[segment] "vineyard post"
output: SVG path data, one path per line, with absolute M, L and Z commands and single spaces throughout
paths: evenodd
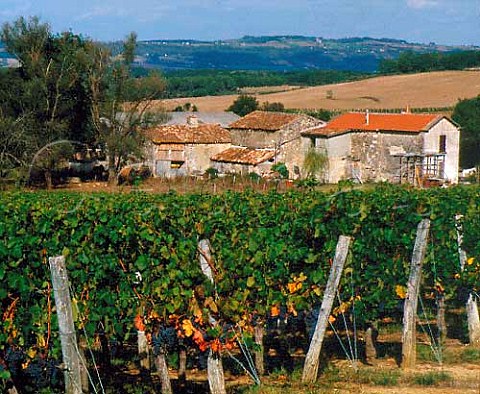
M 365 333 L 365 351 L 366 361 L 370 364 L 375 364 L 376 362 L 377 356 L 377 352 L 375 344 L 377 335 L 378 335 L 378 331 L 374 324 L 371 324 L 368 328 Z
M 314 383 L 317 378 L 319 366 L 319 359 L 325 332 L 331 312 L 335 296 L 340 280 L 345 262 L 348 254 L 351 237 L 341 235 L 338 240 L 334 260 L 330 272 L 316 325 L 314 333 L 306 357 L 303 371 L 302 382 L 308 384 Z
M 259 347 L 254 351 L 255 357 L 255 366 L 260 376 L 264 375 L 265 371 L 264 364 L 264 347 L 263 343 L 264 333 L 264 321 L 260 319 L 254 327 L 254 332 L 255 344 Z
M 63 359 L 65 380 L 65 394 L 82 394 L 82 390 L 81 367 L 74 325 L 68 278 L 64 256 L 49 258 L 49 262 L 52 278 L 52 283 L 54 291 L 54 296 L 57 312 Z
M 477 303 L 472 293 L 470 293 L 466 305 L 466 310 L 468 327 L 469 337 L 469 342 L 472 346 L 476 347 L 480 347 L 480 320 Z M 460 268 L 463 273 L 467 260 L 467 256 L 466 252 L 462 249 L 463 239 L 463 227 L 461 221 L 464 215 L 456 215 L 455 217 L 457 236 L 460 267 Z
M 416 358 L 416 317 L 420 285 L 422 273 L 422 267 L 426 251 L 427 241 L 430 225 L 430 219 L 423 219 L 418 225 L 416 238 L 411 262 L 409 278 L 407 288 L 407 294 L 405 300 L 403 322 L 402 345 L 402 368 L 411 368 L 415 366 Z
M 473 347 L 480 348 L 480 321 L 477 303 L 476 299 L 472 293 L 470 293 L 466 306 L 466 309 L 468 320 L 469 342 Z
M 150 369 L 149 347 L 148 342 L 145 331 L 143 330 L 137 330 L 137 341 L 138 353 L 140 361 L 140 367 L 143 372 L 149 371 Z
M 207 374 L 211 394 L 226 394 L 224 374 L 221 353 L 219 352 L 213 352 L 212 349 L 209 349 L 207 361 Z M 200 266 L 204 275 L 209 279 L 212 284 L 215 284 L 214 281 L 213 271 L 215 270 L 212 259 L 211 250 L 211 245 L 208 239 L 203 239 L 198 242 L 199 260 Z

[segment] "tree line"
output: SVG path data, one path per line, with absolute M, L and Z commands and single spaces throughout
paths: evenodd
M 399 74 L 449 70 L 463 70 L 463 69 L 480 67 L 480 51 L 461 51 L 450 53 L 441 53 L 437 52 L 431 53 L 415 53 L 411 51 L 401 53 L 397 59 L 385 59 L 380 62 L 378 72 L 380 74 Z
M 309 86 L 316 86 L 358 80 L 364 78 L 370 74 L 348 71 L 326 70 L 293 71 L 289 72 L 263 71 L 235 71 L 213 70 L 179 70 L 167 72 L 164 75 L 167 84 L 165 94 L 167 98 L 186 97 L 194 97 L 212 95 L 234 94 L 239 92 L 241 88 L 252 87 L 288 85 Z M 137 69 L 139 76 L 146 72 L 138 69 Z
M 165 81 L 158 73 L 152 72 L 142 78 L 135 78 L 131 70 L 136 44 L 136 34 L 132 33 L 124 40 L 121 55 L 113 57 L 107 48 L 91 40 L 69 32 L 54 34 L 47 23 L 42 23 L 37 17 L 25 18 L 21 17 L 14 22 L 3 24 L 0 33 L 0 39 L 9 53 L 17 58 L 20 64 L 18 68 L 0 69 L 0 177 L 30 178 L 32 170 L 40 170 L 47 186 L 51 186 L 53 172 L 59 164 L 80 147 L 100 146 L 108 151 L 108 167 L 110 179 L 114 180 L 119 170 L 132 155 L 140 155 L 140 147 L 143 136 L 141 130 L 161 120 L 158 116 L 149 111 L 151 100 L 159 97 L 165 88 Z

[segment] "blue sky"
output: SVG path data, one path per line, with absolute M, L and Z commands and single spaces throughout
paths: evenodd
M 238 38 L 244 35 L 272 35 L 293 34 L 317 36 L 327 38 L 338 38 L 360 36 L 383 37 L 405 39 L 412 42 L 435 42 L 439 44 L 471 44 L 480 45 L 480 0 L 186 0 L 0 0 L 0 24 L 13 21 L 19 16 L 39 16 L 42 21 L 50 23 L 54 32 L 71 30 L 97 40 L 115 40 L 124 38 L 131 31 L 137 32 L 139 39 L 168 39 L 183 38 L 208 40 Z

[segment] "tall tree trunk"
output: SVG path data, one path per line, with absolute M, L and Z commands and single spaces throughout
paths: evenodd
M 51 190 L 53 187 L 52 175 L 52 171 L 49 169 L 45 169 L 44 175 L 45 179 L 45 185 L 47 190 Z
M 265 370 L 264 365 L 264 347 L 263 343 L 264 331 L 264 322 L 258 322 L 254 329 L 255 342 L 258 347 L 258 350 L 255 350 L 254 355 L 255 353 L 255 366 L 259 375 L 261 376 L 264 375 Z
M 210 350 L 209 351 L 207 362 L 207 372 L 209 385 L 211 394 L 226 394 L 225 382 L 224 375 L 223 366 L 222 362 L 221 355 Z
M 155 365 L 160 378 L 161 384 L 161 394 L 172 394 L 172 390 L 171 383 L 168 372 L 168 366 L 166 360 L 165 353 L 161 350 L 155 357 Z

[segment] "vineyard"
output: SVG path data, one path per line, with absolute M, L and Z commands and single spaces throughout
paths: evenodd
M 216 361 L 230 356 L 257 385 L 270 368 L 254 357 L 264 357 L 261 328 L 265 328 L 265 341 L 270 330 L 288 330 L 291 340 L 307 350 L 322 301 L 339 237 L 345 235 L 352 239 L 330 318 L 330 328 L 341 337 L 350 332 L 352 337 L 385 320 L 401 323 L 417 226 L 422 219 L 429 219 L 431 224 L 423 267 L 419 309 L 435 313 L 440 298 L 450 310 L 464 308 L 469 296 L 477 293 L 480 282 L 480 188 L 473 187 L 421 190 L 380 185 L 369 191 L 339 189 L 332 193 L 289 191 L 285 193 L 226 192 L 220 195 L 199 194 L 195 195 L 131 193 L 121 194 L 19 192 L 3 193 L 0 197 L 0 297 L 2 316 L 0 335 L 0 372 L 4 387 L 13 383 L 24 392 L 39 392 L 40 388 L 62 393 L 61 348 L 49 261 L 54 256 L 64 256 L 69 279 L 74 321 L 79 343 L 87 361 L 91 392 L 105 392 L 102 382 L 108 381 L 107 369 L 126 352 L 127 344 L 136 343 L 145 334 L 146 352 L 151 352 L 159 370 L 161 361 L 172 362 L 172 354 L 180 354 L 174 365 L 180 369 L 187 354 L 200 364 L 211 354 Z M 366 358 L 356 343 L 344 344 L 348 359 Z M 441 362 L 441 346 L 432 347 L 436 359 Z M 143 355 L 142 372 L 153 369 Z M 463 265 L 459 255 L 459 245 L 466 254 Z M 435 327 L 432 342 L 440 338 Z M 291 357 L 284 348 L 283 360 Z M 170 390 L 162 381 L 162 392 Z

